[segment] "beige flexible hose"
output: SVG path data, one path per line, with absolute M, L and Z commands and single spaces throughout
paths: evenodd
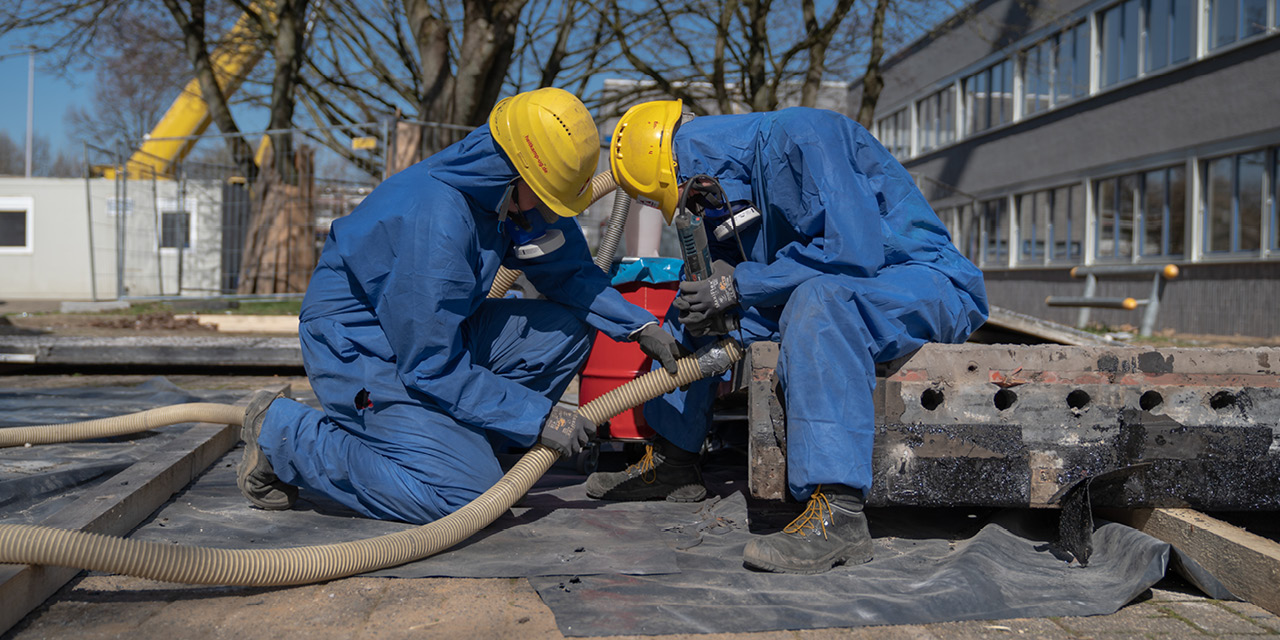
M 207 403 L 189 403 L 156 408 L 122 416 L 56 425 L 15 427 L 0 429 L 0 448 L 19 446 L 57 443 L 137 433 L 163 426 L 188 422 L 206 422 L 218 424 L 241 424 L 244 408 L 225 404 Z
M 363 540 L 326 545 L 280 549 L 216 549 L 147 542 L 33 525 L 0 525 L 0 563 L 52 565 L 102 571 L 165 581 L 198 584 L 257 586 L 293 585 L 328 580 L 393 566 L 424 558 L 446 549 L 482 529 L 512 506 L 557 459 L 556 452 L 537 444 L 498 483 L 469 504 L 442 519 L 413 529 Z M 743 356 L 743 350 L 735 341 L 727 339 L 678 362 L 679 372 L 673 376 L 659 368 L 619 387 L 580 408 L 579 413 L 598 425 L 624 410 L 702 378 L 721 373 Z M 241 409 L 233 406 L 236 416 L 218 408 L 216 418 L 196 417 L 190 419 L 235 424 L 242 421 Z
M 521 274 L 520 270 L 515 270 L 500 266 L 486 298 L 501 298 L 505 296 L 510 287 L 514 284 Z M 604 171 L 594 176 L 590 182 L 591 194 L 591 200 L 588 206 L 595 203 L 606 194 L 615 190 L 617 186 L 610 171 Z

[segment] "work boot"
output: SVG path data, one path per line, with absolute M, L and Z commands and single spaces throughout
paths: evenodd
M 699 454 L 685 451 L 660 438 L 654 444 L 646 445 L 646 452 L 640 461 L 619 472 L 598 472 L 591 474 L 586 483 L 586 492 L 590 498 L 620 501 L 636 501 L 664 499 L 673 502 L 695 502 L 703 500 L 707 493 L 698 468 Z
M 872 557 L 872 543 L 862 506 L 861 492 L 841 485 L 820 486 L 812 494 L 804 512 L 780 532 L 753 539 L 747 545 L 744 552 L 744 565 L 750 568 L 774 572 L 809 574 L 822 573 L 841 563 L 858 564 L 868 562 Z
M 265 390 L 259 390 L 254 393 L 246 409 L 241 431 L 241 438 L 245 444 L 244 455 L 237 468 L 237 484 L 242 493 L 253 505 L 266 510 L 285 510 L 293 507 L 298 495 L 298 488 L 285 483 L 278 478 L 258 442 L 267 409 L 274 400 L 285 395 Z

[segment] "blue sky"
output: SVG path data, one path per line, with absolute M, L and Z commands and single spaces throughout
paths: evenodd
M 92 95 L 92 72 L 81 72 L 64 78 L 42 68 L 40 59 L 37 54 L 35 78 L 34 130 L 36 134 L 49 138 L 53 152 L 61 149 L 73 154 L 79 153 L 78 145 L 74 147 L 63 122 L 68 104 L 89 102 Z M 24 144 L 26 133 L 28 70 L 28 55 L 15 51 L 17 43 L 0 42 L 0 82 L 0 129 L 20 145 Z

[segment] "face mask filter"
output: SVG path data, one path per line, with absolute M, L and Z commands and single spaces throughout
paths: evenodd
M 551 228 L 537 208 L 514 214 L 509 214 L 503 223 L 507 233 L 515 246 L 516 257 L 523 260 L 545 256 L 564 246 L 564 237 L 561 231 Z

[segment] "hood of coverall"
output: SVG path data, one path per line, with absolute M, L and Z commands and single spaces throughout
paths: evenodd
M 496 214 L 508 185 L 520 175 L 492 136 L 487 123 L 469 133 L 463 140 L 432 155 L 423 162 L 430 176 L 453 187 L 465 195 L 475 208 Z

